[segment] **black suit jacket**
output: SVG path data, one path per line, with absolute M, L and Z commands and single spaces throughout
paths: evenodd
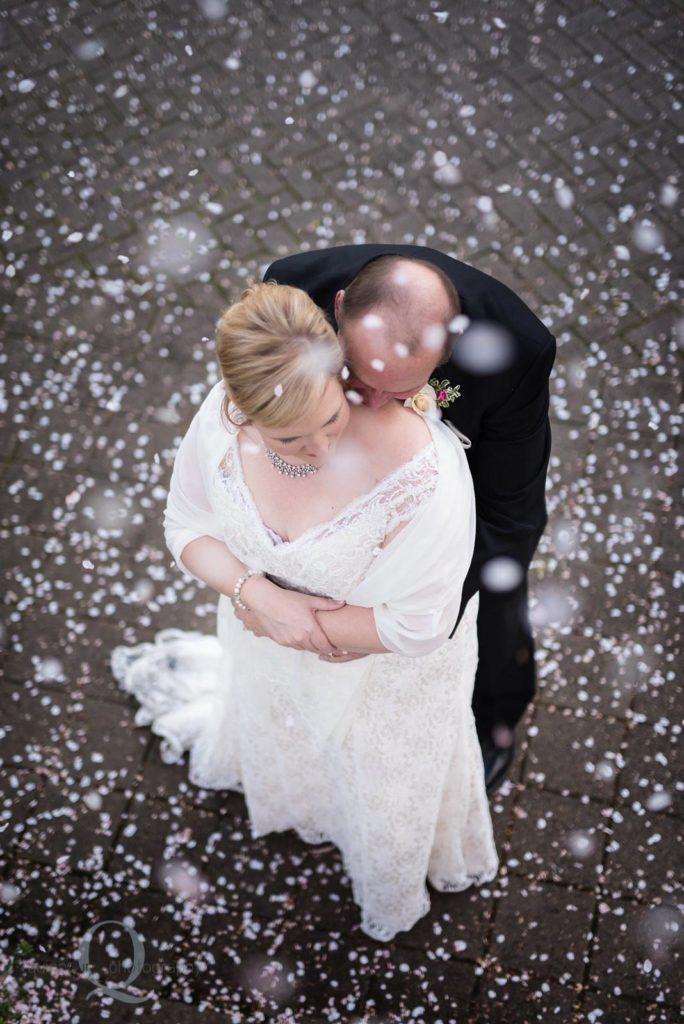
M 464 585 L 459 621 L 469 597 L 479 588 L 482 565 L 496 556 L 510 556 L 527 569 L 547 521 L 545 483 L 551 441 L 548 382 L 556 352 L 555 339 L 524 302 L 505 285 L 485 273 L 433 249 L 421 246 L 364 244 L 330 248 L 298 254 L 275 261 L 263 277 L 304 289 L 322 309 L 335 328 L 334 301 L 337 291 L 347 287 L 365 264 L 380 255 L 395 253 L 432 262 L 448 275 L 459 293 L 463 313 L 472 321 L 483 320 L 503 325 L 513 337 L 512 360 L 504 370 L 484 376 L 467 373 L 451 359 L 436 368 L 433 375 L 460 386 L 460 396 L 442 413 L 473 442 L 466 452 L 474 482 L 477 512 L 477 530 L 474 557 Z

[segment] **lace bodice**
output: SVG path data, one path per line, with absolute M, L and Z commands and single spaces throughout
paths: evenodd
M 218 464 L 212 480 L 212 504 L 220 522 L 224 540 L 231 552 L 252 568 L 265 573 L 276 582 L 304 592 L 344 599 L 366 574 L 373 560 L 381 552 L 383 539 L 401 523 L 410 520 L 423 502 L 434 492 L 437 476 L 437 454 L 434 442 L 429 443 L 411 458 L 382 479 L 374 488 L 349 502 L 332 518 L 308 529 L 292 541 L 284 541 L 264 523 L 244 478 L 236 433 L 230 439 L 228 449 Z
M 164 517 L 165 540 L 182 572 L 193 575 L 181 559 L 185 546 L 204 536 L 221 541 L 239 561 L 287 588 L 343 600 L 360 607 L 372 608 L 380 642 L 387 651 L 414 656 L 426 654 L 448 639 L 459 612 L 463 582 L 471 562 L 475 537 L 475 502 L 472 479 L 461 441 L 441 421 L 426 420 L 432 440 L 368 491 L 344 505 L 337 514 L 288 542 L 268 531 L 245 480 L 235 426 L 228 426 L 221 410 L 225 392 L 217 385 L 205 399 L 192 421 L 176 454 Z

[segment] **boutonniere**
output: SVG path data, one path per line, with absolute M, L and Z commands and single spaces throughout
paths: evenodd
M 460 397 L 460 385 L 452 386 L 449 381 L 445 379 L 440 382 L 437 378 L 433 378 L 414 395 L 404 401 L 404 406 L 409 407 L 422 415 L 429 415 L 434 413 L 436 407 L 447 408 L 455 399 Z
M 436 378 L 431 378 L 429 384 L 435 389 L 436 397 L 436 404 L 442 408 L 447 408 L 456 399 L 460 397 L 460 385 L 452 386 L 446 378 L 439 382 Z

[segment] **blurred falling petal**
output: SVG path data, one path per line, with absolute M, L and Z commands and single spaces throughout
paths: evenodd
M 98 811 L 101 809 L 103 801 L 101 795 L 95 791 L 89 791 L 83 795 L 83 801 L 90 810 Z
M 514 357 L 514 348 L 512 336 L 506 329 L 497 324 L 483 321 L 476 321 L 469 326 L 462 336 L 456 339 L 452 347 L 451 358 L 456 365 L 467 372 L 479 375 L 486 375 L 501 372 L 510 366 Z
M 198 0 L 199 7 L 205 17 L 211 20 L 218 20 L 226 16 L 228 12 L 228 4 L 227 0 Z
M 681 350 L 684 350 L 684 317 L 683 319 L 678 320 L 675 326 L 674 332 L 678 345 Z
M 106 294 L 113 298 L 122 298 L 125 292 L 125 283 L 123 279 L 104 279 L 99 282 L 101 290 Z
M 514 559 L 506 556 L 502 556 L 491 559 L 485 563 L 482 569 L 480 578 L 482 583 L 487 590 L 498 593 L 511 591 L 520 584 L 524 575 L 523 567 Z
M 577 542 L 578 530 L 576 524 L 569 520 L 562 520 L 554 524 L 552 531 L 552 542 L 556 552 L 560 557 L 566 557 L 572 554 L 575 550 Z
M 204 883 L 204 879 L 198 869 L 182 861 L 174 860 L 161 866 L 160 873 L 160 879 L 166 888 L 168 892 L 181 899 L 196 902 L 202 900 L 202 892 Z
M 663 790 L 659 790 L 652 793 L 646 800 L 646 806 L 649 811 L 660 811 L 665 809 L 671 805 L 672 801 L 671 794 L 667 791 Z
M 556 201 L 562 209 L 570 209 L 574 204 L 574 195 L 569 186 L 567 186 L 563 180 L 559 178 L 554 183 L 554 193 Z
M 551 584 L 537 586 L 531 600 L 530 615 L 530 621 L 534 626 L 559 625 L 564 625 L 572 621 L 574 613 L 567 593 L 559 587 Z
M 660 193 L 660 200 L 661 204 L 670 207 L 675 205 L 679 197 L 679 190 L 674 184 L 667 182 L 662 185 Z
M 307 339 L 303 350 L 298 359 L 298 368 L 305 374 L 313 378 L 332 375 L 336 372 L 336 361 L 335 352 L 328 346 L 321 342 Z M 349 372 L 347 369 L 347 377 Z
M 349 402 L 350 402 L 354 405 L 359 405 L 363 404 L 363 398 L 356 390 L 351 389 L 346 391 L 346 396 Z
M 458 167 L 451 161 L 440 166 L 434 171 L 433 178 L 438 184 L 447 185 L 458 185 L 462 180 L 462 174 Z
M 583 386 L 587 377 L 587 372 L 585 363 L 581 360 L 571 360 L 567 365 L 567 377 L 568 383 L 574 387 L 579 388 Z
M 378 314 L 370 313 L 363 316 L 361 320 L 361 326 L 366 329 L 372 330 L 373 329 L 378 329 L 384 327 L 384 321 Z
M 359 478 L 359 474 L 362 469 L 364 462 L 364 457 L 360 450 L 352 448 L 341 451 L 338 447 L 330 457 L 328 464 L 329 471 L 334 474 L 335 478 L 338 483 L 345 482 L 352 483 Z
M 385 365 L 384 361 L 378 358 L 374 358 L 376 359 L 372 359 L 370 364 L 373 369 L 379 372 L 381 372 L 385 369 Z
M 659 906 L 650 906 L 641 914 L 636 923 L 635 930 L 636 945 L 658 966 L 662 966 L 671 959 L 673 947 L 681 945 L 684 934 L 684 917 L 681 912 L 673 906 Z
M 450 333 L 461 334 L 470 326 L 470 318 L 462 314 L 459 314 L 450 321 L 448 325 L 448 330 Z
M 304 70 L 299 76 L 299 83 L 302 89 L 310 89 L 314 88 L 318 81 L 318 79 L 314 73 L 310 70 Z
M 603 759 L 596 764 L 595 770 L 595 774 L 598 779 L 605 781 L 609 781 L 615 777 L 615 766 L 610 761 Z
M 168 407 L 158 407 L 152 411 L 152 415 L 155 420 L 161 423 L 172 424 L 176 424 L 180 422 L 180 417 L 178 413 L 174 408 Z
M 591 833 L 585 830 L 575 830 L 567 833 L 567 845 L 568 849 L 576 859 L 583 859 L 591 856 L 596 849 L 596 839 Z
M 107 489 L 104 493 L 100 492 L 96 494 L 90 504 L 83 506 L 82 513 L 89 519 L 95 521 L 97 527 L 106 530 L 128 526 L 129 516 L 124 500 L 114 494 L 111 490 Z
M 403 343 L 399 342 L 394 345 L 393 348 L 396 355 L 400 358 L 404 358 L 408 357 L 409 353 L 408 346 Z
M 149 226 L 147 233 L 147 248 L 142 261 L 153 270 L 162 272 L 179 279 L 188 279 L 210 268 L 216 257 L 216 241 L 209 231 L 195 215 L 192 214 L 170 220 L 158 218 Z
M 284 389 L 282 384 L 279 383 L 274 386 L 273 393 L 275 397 L 280 397 L 283 395 Z
M 292 994 L 295 983 L 294 979 L 296 974 L 295 964 L 279 955 L 276 959 L 270 959 L 260 954 L 247 956 L 242 967 L 242 983 L 248 991 L 256 992 L 273 1000 L 282 1001 Z
M 436 422 L 441 421 L 443 417 L 442 409 L 435 405 L 428 408 L 424 414 L 425 418 L 430 419 Z
M 57 681 L 64 681 L 63 668 L 62 663 L 57 659 L 52 657 L 48 657 L 43 659 L 39 660 L 36 675 L 36 680 L 40 682 Z
M 17 886 L 10 882 L 2 882 L 0 885 L 0 903 L 7 904 L 12 904 L 18 899 L 21 894 L 21 890 Z
M 662 232 L 652 221 L 645 219 L 635 224 L 632 234 L 633 240 L 638 249 L 646 253 L 655 253 L 662 244 L 664 240 Z
M 100 41 L 96 40 L 87 40 L 76 46 L 75 51 L 78 58 L 85 61 L 94 60 L 104 55 L 105 51 L 104 47 Z
M 242 444 L 242 450 L 244 454 L 251 455 L 256 455 L 261 453 L 262 449 L 260 445 L 255 442 L 248 439 L 245 439 Z
M 502 723 L 495 726 L 494 727 L 491 732 L 491 738 L 495 745 L 502 748 L 508 748 L 514 743 L 514 733 L 509 727 Z
M 132 595 L 136 599 L 145 602 L 149 601 L 152 597 L 154 593 L 154 585 L 149 579 L 143 578 L 136 582 Z
M 350 375 L 350 371 L 346 365 L 344 365 L 341 370 L 341 376 L 342 380 L 348 380 Z
M 421 344 L 425 349 L 435 352 L 440 350 L 443 346 L 447 336 L 447 330 L 443 324 L 436 323 L 428 326 L 424 329 L 421 335 Z

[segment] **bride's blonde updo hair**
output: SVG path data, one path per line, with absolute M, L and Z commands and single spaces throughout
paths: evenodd
M 226 393 L 222 408 L 227 419 L 235 426 L 256 421 L 265 428 L 283 428 L 305 417 L 319 402 L 331 377 L 340 375 L 344 362 L 343 350 L 335 332 L 322 311 L 302 289 L 269 282 L 252 284 L 243 291 L 239 300 L 225 311 L 218 322 L 216 338 L 216 351 Z M 238 408 L 230 411 L 230 401 Z

